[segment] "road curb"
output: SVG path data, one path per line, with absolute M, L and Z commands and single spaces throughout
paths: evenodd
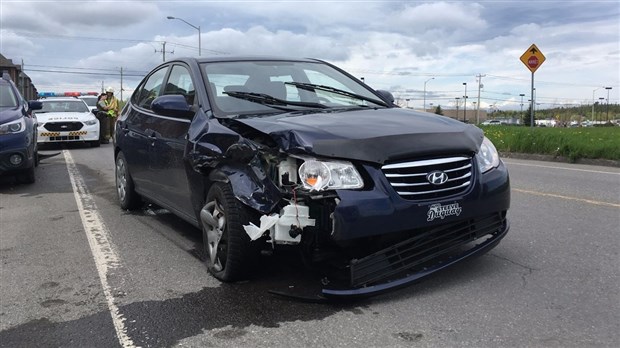
M 505 158 L 509 158 L 522 159 L 555 162 L 570 163 L 592 165 L 604 166 L 613 167 L 620 167 L 620 161 L 615 160 L 601 159 L 594 159 L 584 158 L 575 160 L 571 160 L 570 158 L 562 156 L 558 156 L 539 154 L 526 154 L 522 153 L 500 152 L 500 156 Z

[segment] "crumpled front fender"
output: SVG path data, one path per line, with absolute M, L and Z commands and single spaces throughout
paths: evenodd
M 281 199 L 280 192 L 273 182 L 267 177 L 261 167 L 255 163 L 259 160 L 257 158 L 250 162 L 249 166 L 241 166 L 230 164 L 224 164 L 209 173 L 209 181 L 216 181 L 229 182 L 236 198 L 244 204 L 263 214 L 267 214 L 271 213 Z

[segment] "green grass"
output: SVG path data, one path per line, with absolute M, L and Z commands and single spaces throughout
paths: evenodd
M 572 161 L 584 158 L 593 159 L 599 159 L 620 160 L 620 127 L 559 128 L 503 126 L 487 126 L 482 128 L 487 136 L 500 152 L 506 152 L 549 155 L 566 157 Z

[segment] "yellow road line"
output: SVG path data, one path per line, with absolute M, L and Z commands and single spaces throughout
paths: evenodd
M 592 200 L 574 197 L 560 195 L 556 194 L 546 193 L 535 191 L 526 190 L 514 188 L 511 188 L 512 191 L 523 193 L 536 195 L 563 199 L 582 202 L 595 205 L 608 206 L 613 207 L 620 208 L 620 204 Z

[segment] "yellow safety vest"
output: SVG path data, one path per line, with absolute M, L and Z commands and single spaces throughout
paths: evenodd
M 106 106 L 107 106 L 109 110 L 107 112 L 110 117 L 116 117 L 118 114 L 118 102 L 117 100 L 113 95 L 112 98 L 109 98 L 105 100 Z

